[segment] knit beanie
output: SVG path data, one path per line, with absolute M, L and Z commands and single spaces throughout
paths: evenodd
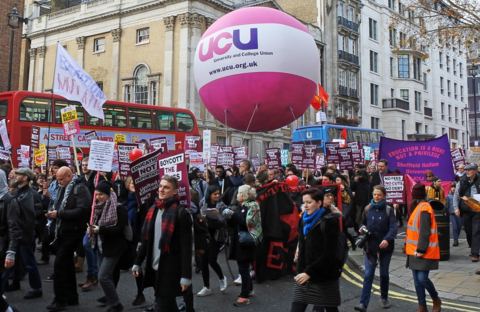
M 110 196 L 111 190 L 111 184 L 108 182 L 103 180 L 99 182 L 95 189 L 97 191 L 105 194 L 109 196 Z
M 425 199 L 426 197 L 426 190 L 424 185 L 420 183 L 418 183 L 414 185 L 412 191 L 412 199 Z

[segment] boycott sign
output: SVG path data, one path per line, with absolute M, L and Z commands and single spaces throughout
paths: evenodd
M 267 165 L 269 169 L 276 169 L 280 167 L 281 167 L 281 162 L 280 149 L 278 148 L 270 148 L 265 150 L 266 154 Z
M 130 170 L 131 174 L 135 187 L 135 191 L 137 199 L 141 204 L 149 203 L 153 199 L 155 195 L 158 190 L 161 176 L 159 174 L 159 156 L 161 152 L 159 149 L 153 152 L 143 156 L 138 159 L 134 161 L 130 164 Z
M 136 148 L 138 144 L 130 143 L 119 143 L 117 144 L 118 152 L 118 159 L 119 173 L 122 177 L 126 177 L 129 175 L 130 171 L 130 161 L 131 163 L 129 156 L 130 151 Z
M 393 204 L 404 204 L 404 179 L 403 175 L 384 175 L 384 186 L 386 190 L 386 202 Z
M 112 165 L 113 159 L 115 142 L 109 142 L 96 140 L 92 140 L 90 147 L 90 153 L 88 161 L 88 169 L 96 171 L 109 172 L 112 170 Z
M 185 155 L 183 151 L 177 151 L 179 150 L 160 155 L 158 162 L 158 170 L 157 174 L 160 178 L 165 175 L 176 177 L 179 183 L 178 194 L 180 199 L 180 203 L 188 208 L 190 205 L 190 196 L 188 174 L 187 168 L 185 160 Z
M 40 127 L 34 126 L 32 126 L 31 135 L 31 147 L 34 148 L 39 148 L 40 140 L 39 135 L 40 137 Z

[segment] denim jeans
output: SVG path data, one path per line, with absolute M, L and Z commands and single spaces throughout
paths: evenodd
M 99 260 L 97 255 L 97 251 L 93 249 L 90 242 L 89 237 L 86 233 L 83 238 L 83 244 L 85 252 L 85 256 L 87 261 L 87 278 L 92 278 L 97 279 L 98 273 Z
M 429 271 L 412 270 L 415 288 L 419 305 L 426 305 L 426 295 L 425 290 L 427 290 L 430 295 L 432 299 L 436 299 L 439 297 L 437 292 L 433 284 L 429 278 Z
M 388 299 L 389 281 L 389 266 L 393 251 L 384 253 L 382 251 L 378 259 L 377 255 L 365 255 L 365 259 L 364 263 L 365 267 L 363 286 L 360 302 L 366 307 L 368 308 L 375 271 L 377 264 L 377 260 L 379 259 L 380 269 L 380 279 L 381 299 Z
M 450 214 L 450 219 L 452 226 L 452 232 L 453 238 L 454 240 L 458 240 L 462 227 L 462 219 L 454 214 Z

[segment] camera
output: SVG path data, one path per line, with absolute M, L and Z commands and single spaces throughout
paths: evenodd
M 370 238 L 371 234 L 365 226 L 363 226 L 359 229 L 359 233 L 361 233 L 355 242 L 356 247 L 364 249 L 362 248 L 364 248 L 367 241 Z

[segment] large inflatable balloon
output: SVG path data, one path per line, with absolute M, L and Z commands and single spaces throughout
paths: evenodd
M 320 71 L 320 59 L 318 49 L 313 38 L 309 33 L 307 27 L 292 17 L 280 11 L 264 7 L 250 7 L 234 11 L 220 18 L 206 30 L 199 43 L 195 54 L 194 71 L 196 85 L 200 96 L 207 109 L 216 119 L 230 127 L 244 131 L 258 132 L 277 129 L 286 125 L 298 118 L 304 113 L 315 93 Z

